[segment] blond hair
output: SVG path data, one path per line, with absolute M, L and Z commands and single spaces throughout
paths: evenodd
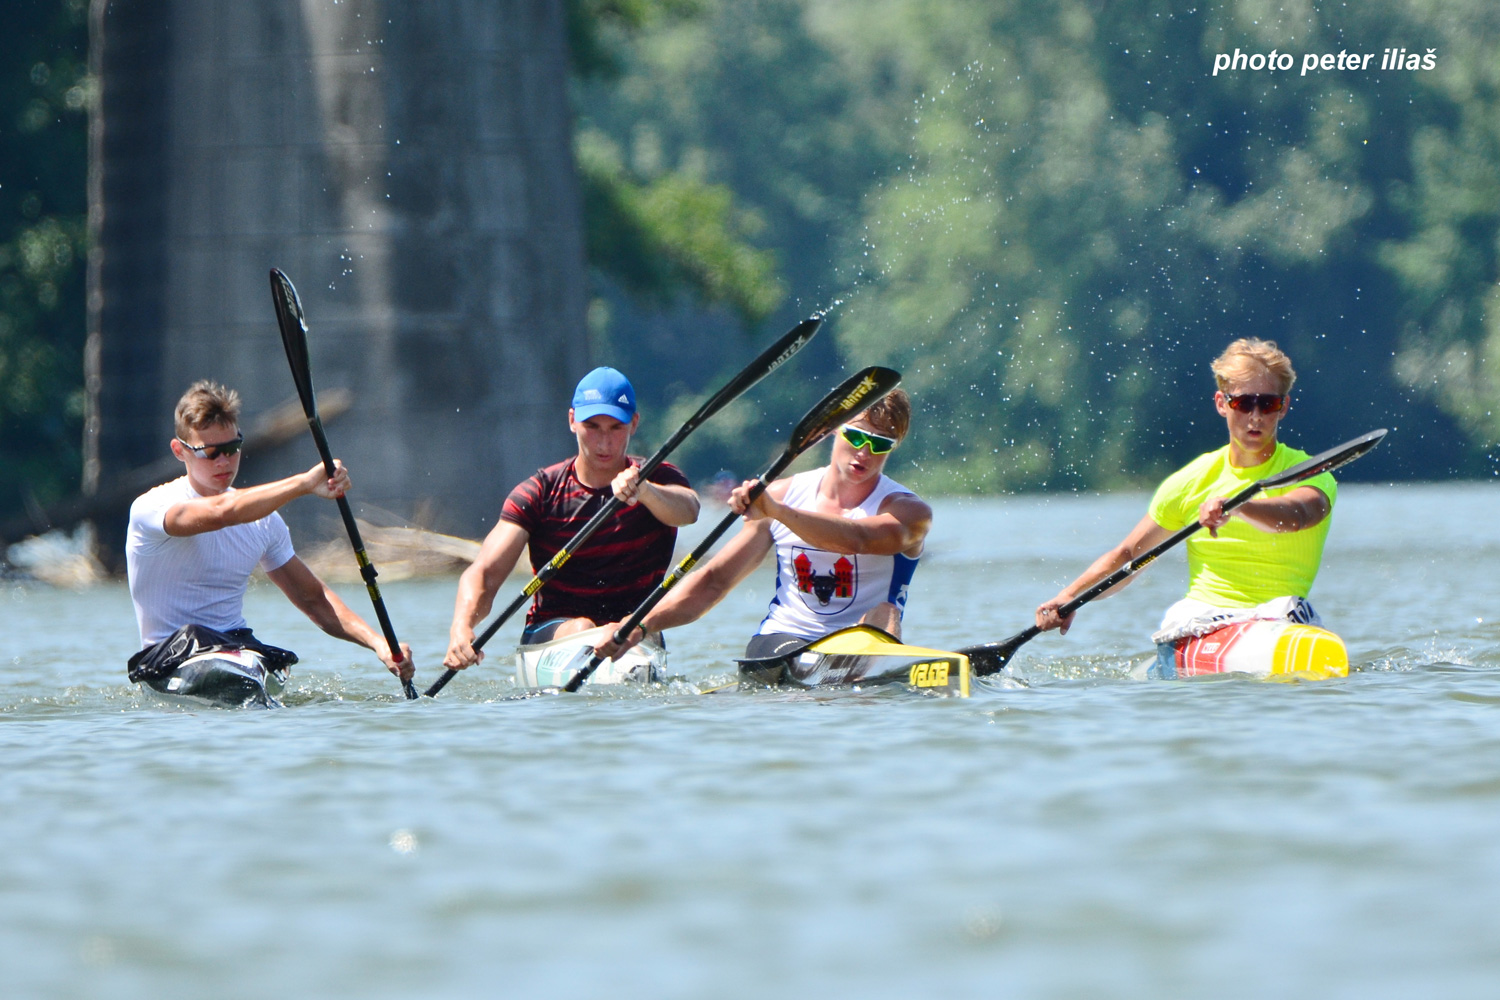
M 207 379 L 194 382 L 177 403 L 175 414 L 175 432 L 179 438 L 194 430 L 201 431 L 211 426 L 238 424 L 240 413 L 240 399 L 236 391 Z
M 909 397 L 905 391 L 896 387 L 862 414 L 863 418 L 874 427 L 898 439 L 904 439 L 910 427 L 911 406 Z
M 1280 394 L 1287 395 L 1297 378 L 1290 359 L 1274 342 L 1251 337 L 1234 340 L 1210 365 L 1220 391 L 1226 391 L 1230 383 L 1247 381 L 1262 373 L 1268 374 L 1278 381 Z

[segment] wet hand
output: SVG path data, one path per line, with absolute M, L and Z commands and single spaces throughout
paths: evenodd
M 353 484 L 348 472 L 340 460 L 334 459 L 335 473 L 333 477 L 327 477 L 324 466 L 320 463 L 304 474 L 303 483 L 309 493 L 327 499 L 337 499 L 343 497 Z
M 628 506 L 634 506 L 640 499 L 640 494 L 643 487 L 649 487 L 649 483 L 643 483 L 640 478 L 640 471 L 638 466 L 633 465 L 620 473 L 613 479 L 611 486 L 615 498 Z
M 449 670 L 462 670 L 482 662 L 484 655 L 483 651 L 474 649 L 473 644 L 474 634 L 471 628 L 450 631 L 450 643 L 442 664 Z
M 398 664 L 392 658 L 387 644 L 382 640 L 376 646 L 377 654 L 388 670 L 403 681 L 409 681 L 414 675 L 414 667 L 411 650 L 408 644 L 399 642 L 399 648 L 403 658 Z
M 622 643 L 615 643 L 614 636 L 623 623 L 618 621 L 607 625 L 608 637 L 595 647 L 595 653 L 602 659 L 615 659 L 641 641 L 645 635 L 645 630 L 638 626 L 630 634 L 626 641 Z
M 727 501 L 731 509 L 748 521 L 754 521 L 771 516 L 772 500 L 763 489 L 753 503 L 749 500 L 750 493 L 761 483 L 757 478 L 745 481 L 731 492 Z
M 1217 538 L 1217 529 L 1228 523 L 1231 515 L 1223 510 L 1227 497 L 1217 497 L 1203 502 L 1200 506 L 1198 520 L 1201 525 L 1209 529 L 1211 537 Z
M 1064 636 L 1072 626 L 1076 612 L 1063 618 L 1059 613 L 1061 607 L 1069 600 L 1060 595 L 1059 596 L 1039 606 L 1035 613 L 1035 623 L 1038 628 L 1044 631 L 1058 629 Z

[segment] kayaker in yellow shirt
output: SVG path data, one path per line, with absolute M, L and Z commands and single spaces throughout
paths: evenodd
M 1219 390 L 1213 395 L 1216 410 L 1227 422 L 1229 444 L 1200 456 L 1164 480 L 1155 493 L 1147 513 L 1123 541 L 1100 556 L 1084 573 L 1035 611 L 1037 628 L 1069 630 L 1074 616 L 1059 617 L 1059 609 L 1082 592 L 1195 520 L 1209 530 L 1188 538 L 1189 588 L 1186 596 L 1168 609 L 1153 640 L 1160 644 L 1207 630 L 1213 623 L 1252 618 L 1279 618 L 1306 624 L 1322 624 L 1307 598 L 1319 567 L 1338 488 L 1328 472 L 1246 502 L 1226 515 L 1224 502 L 1252 482 L 1273 475 L 1306 459 L 1307 454 L 1278 441 L 1278 426 L 1290 407 L 1289 395 L 1296 377 L 1290 358 L 1272 342 L 1247 337 L 1231 343 L 1211 365 Z

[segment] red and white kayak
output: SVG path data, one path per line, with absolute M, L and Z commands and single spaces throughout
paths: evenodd
M 1342 638 L 1322 628 L 1279 620 L 1259 619 L 1232 623 L 1205 635 L 1179 639 L 1169 647 L 1159 647 L 1159 658 L 1150 671 L 1151 675 L 1169 679 L 1217 674 L 1239 674 L 1272 679 L 1320 680 L 1348 676 L 1348 656 Z

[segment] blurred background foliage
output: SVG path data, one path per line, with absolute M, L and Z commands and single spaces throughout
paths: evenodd
M 42 504 L 76 492 L 81 476 L 85 307 L 87 108 L 92 96 L 87 70 L 87 0 L 12 0 L 7 4 L 5 32 L 0 33 L 0 513 L 13 513 L 27 504 Z
M 1352 475 L 1376 479 L 1494 475 L 1500 450 L 1500 9 L 1492 0 L 1126 2 L 887 0 L 568 0 L 575 138 L 591 276 L 590 335 L 597 362 L 618 365 L 635 378 L 647 420 L 642 448 L 665 437 L 725 377 L 800 317 L 829 308 L 830 327 L 796 363 L 690 438 L 679 459 L 698 478 L 726 466 L 746 475 L 772 455 L 787 428 L 842 370 L 882 362 L 903 369 L 919 415 L 896 474 L 923 489 L 951 493 L 1144 485 L 1225 436 L 1210 406 L 1209 360 L 1234 336 L 1272 337 L 1290 351 L 1301 374 L 1285 438 L 1312 451 L 1381 425 L 1397 432 Z M 44 500 L 76 487 L 81 410 L 87 81 L 83 0 L 11 0 L 12 26 L 0 46 L 0 509 L 14 510 L 28 488 Z M 1212 71 L 1215 54 L 1292 52 L 1292 71 Z M 1300 72 L 1304 53 L 1374 53 L 1368 70 Z M 1432 71 L 1380 71 L 1381 53 L 1392 46 L 1437 56 Z
M 1385 448 L 1350 473 L 1372 479 L 1493 475 L 1500 442 L 1500 292 L 1497 288 L 1500 6 L 1480 0 L 1372 0 L 1357 5 L 1239 0 L 1199 4 L 897 0 L 703 0 L 692 14 L 636 35 L 613 78 L 580 88 L 580 136 L 601 131 L 642 176 L 677 170 L 730 186 L 740 207 L 764 221 L 756 240 L 775 251 L 788 298 L 766 326 L 779 330 L 809 312 L 832 305 L 837 354 L 798 363 L 826 383 L 828 364 L 890 363 L 904 371 L 920 413 L 898 474 L 915 485 L 941 492 L 1146 485 L 1225 435 L 1210 405 L 1209 360 L 1237 335 L 1272 337 L 1291 352 L 1301 376 L 1285 437 L 1315 451 L 1379 425 L 1396 429 Z M 705 388 L 712 365 L 674 366 L 696 339 L 727 324 L 711 311 L 648 315 L 606 294 L 609 350 L 653 377 L 643 394 Z M 699 431 L 685 456 L 700 474 L 721 461 L 748 472 L 815 392 L 783 378 L 759 390 L 760 405 Z M 1293 52 L 1292 72 L 1211 72 L 1216 53 Z M 1303 54 L 1374 53 L 1367 70 L 1301 72 Z M 1380 71 L 1384 48 L 1437 55 L 1433 71 Z

